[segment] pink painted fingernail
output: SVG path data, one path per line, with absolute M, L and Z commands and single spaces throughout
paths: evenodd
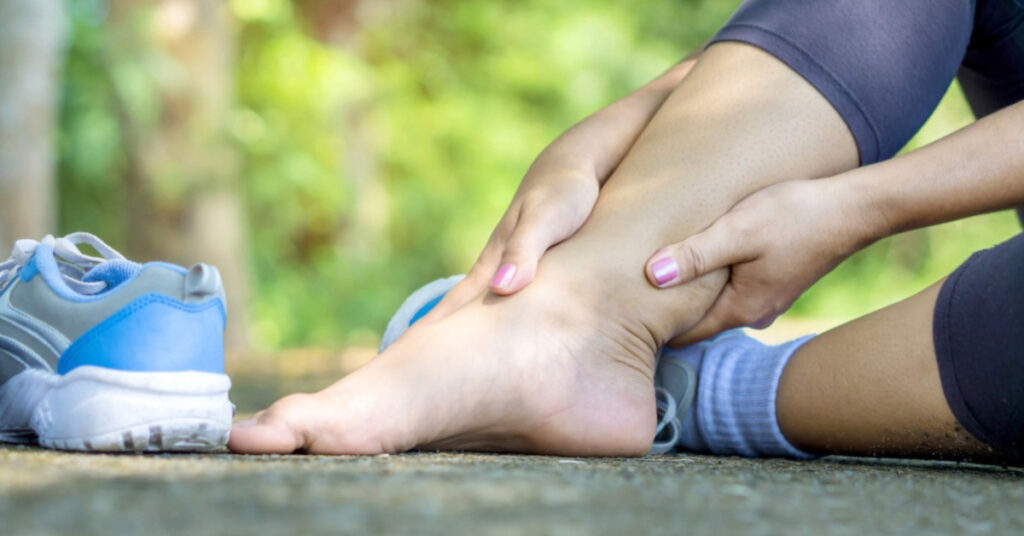
M 674 258 L 670 257 L 666 257 L 654 262 L 651 266 L 651 271 L 658 285 L 663 286 L 678 277 L 679 273 L 679 267 Z
M 765 329 L 773 324 L 777 317 L 771 316 L 756 322 L 749 326 L 754 329 L 761 330 Z
M 503 289 L 507 289 L 510 285 L 514 276 L 515 276 L 517 268 L 514 264 L 504 264 L 498 269 L 493 278 L 490 285 L 492 288 Z

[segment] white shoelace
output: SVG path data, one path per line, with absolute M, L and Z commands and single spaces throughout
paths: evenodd
M 78 232 L 56 238 L 49 234 L 40 241 L 29 239 L 17 240 L 7 261 L 0 263 L 0 288 L 4 288 L 32 258 L 37 246 L 43 244 L 51 246 L 58 261 L 58 266 L 65 281 L 72 290 L 85 295 L 97 294 L 107 288 L 107 283 L 102 281 L 86 282 L 81 280 L 90 269 L 109 260 L 124 260 L 125 257 L 94 235 L 86 232 Z M 78 249 L 77 244 L 87 244 L 96 250 L 102 257 L 96 257 L 84 254 Z
M 673 449 L 680 436 L 682 427 L 677 416 L 678 405 L 674 398 L 668 390 L 659 387 L 655 389 L 656 403 L 659 414 L 659 421 L 657 425 L 655 436 L 655 440 L 652 446 L 651 453 L 659 454 L 669 452 Z M 659 436 L 667 427 L 672 435 L 663 440 L 658 440 Z

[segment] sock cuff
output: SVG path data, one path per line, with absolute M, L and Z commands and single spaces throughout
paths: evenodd
M 750 338 L 737 340 L 738 344 L 721 344 L 713 346 L 704 357 L 698 392 L 697 419 L 700 432 L 711 451 L 717 454 L 749 456 L 777 456 L 804 459 L 815 457 L 795 447 L 784 436 L 779 427 L 776 412 L 776 401 L 779 381 L 789 359 L 796 350 L 814 336 L 797 339 L 772 348 Z

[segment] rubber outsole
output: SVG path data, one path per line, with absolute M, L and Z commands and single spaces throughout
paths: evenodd
M 229 437 L 230 426 L 214 420 L 186 419 L 178 419 L 149 424 L 144 424 L 121 430 L 116 430 L 87 437 L 60 439 L 39 438 L 39 444 L 45 447 L 59 450 L 91 452 L 146 452 L 150 453 L 165 452 L 201 452 L 220 449 L 226 445 Z
M 9 434 L 0 434 L 0 441 L 23 442 L 34 432 L 39 445 L 53 449 L 90 452 L 201 452 L 219 449 L 227 445 L 233 416 L 233 407 L 228 398 L 230 381 L 226 375 L 200 372 L 132 372 L 85 366 L 63 375 L 34 371 L 30 374 L 12 379 L 11 389 L 0 390 L 0 407 L 6 408 L 7 422 L 0 423 L 0 429 L 7 425 Z M 25 415 L 32 416 L 25 422 Z

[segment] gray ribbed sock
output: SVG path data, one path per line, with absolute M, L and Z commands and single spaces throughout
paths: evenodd
M 814 336 L 808 336 L 777 346 L 765 345 L 737 331 L 726 333 L 716 338 L 668 354 L 673 358 L 686 360 L 699 371 L 696 401 L 690 409 L 682 429 L 680 446 L 690 451 L 729 455 L 806 458 L 814 457 L 794 447 L 782 434 L 776 416 L 776 396 L 782 372 L 790 357 L 799 347 Z

